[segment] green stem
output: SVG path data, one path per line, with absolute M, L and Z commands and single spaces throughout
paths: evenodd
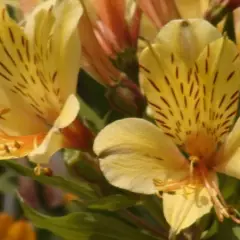
M 127 216 L 127 220 L 129 220 L 135 225 L 138 227 L 142 228 L 148 231 L 153 235 L 157 237 L 160 237 L 160 239 L 168 239 L 168 235 L 164 229 L 160 229 L 153 226 L 146 222 L 142 219 L 138 217 L 129 211 L 128 210 L 124 210 L 121 215 L 126 218 Z

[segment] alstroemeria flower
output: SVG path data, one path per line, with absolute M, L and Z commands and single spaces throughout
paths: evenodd
M 121 77 L 121 72 L 113 65 L 111 61 L 105 53 L 98 41 L 95 34 L 94 35 L 93 26 L 88 15 L 84 12 L 78 27 L 81 36 L 82 52 L 82 60 L 81 64 L 84 70 L 85 70 L 97 81 L 101 84 L 105 86 L 113 86 L 117 84 Z
M 237 2 L 229 0 L 224 1 L 220 0 L 212 0 L 214 1 L 206 0 L 161 0 L 163 1 L 155 0 L 151 0 L 147 1 L 143 0 L 136 0 L 136 1 L 143 12 L 143 16 L 146 15 L 149 19 L 153 25 L 151 33 L 151 38 L 147 37 L 147 34 L 151 28 L 147 27 L 144 27 L 141 32 L 141 36 L 142 36 L 146 39 L 151 40 L 155 37 L 158 32 L 165 24 L 174 19 L 178 19 L 180 18 L 184 19 L 193 18 L 203 18 L 211 20 L 217 14 L 215 10 L 217 8 L 221 9 L 228 8 L 230 12 L 233 8 L 233 7 L 237 8 Z M 224 21 L 221 21 L 218 25 L 219 29 L 223 30 Z M 155 32 L 153 27 L 157 30 Z
M 225 37 L 221 37 L 219 32 L 207 22 L 200 20 L 175 20 L 166 25 L 160 33 L 159 41 L 143 51 L 140 56 L 141 72 L 143 80 L 143 88 L 149 104 L 153 111 L 155 120 L 158 127 L 143 119 L 131 118 L 117 121 L 104 128 L 95 139 L 94 150 L 100 160 L 100 167 L 108 181 L 114 186 L 143 194 L 157 194 L 162 193 L 164 214 L 174 233 L 176 233 L 192 224 L 199 218 L 210 211 L 213 206 L 219 219 L 223 222 L 224 217 L 240 222 L 235 215 L 235 210 L 226 204 L 219 190 L 216 171 L 222 172 L 240 179 L 239 158 L 240 134 L 240 119 L 231 131 L 237 112 L 240 86 L 239 77 L 239 54 L 235 44 Z M 203 32 L 199 26 L 205 27 Z
M 204 18 L 203 17 L 209 5 L 209 0 L 162 0 L 163 1 L 155 0 L 151 0 L 147 1 L 143 0 L 136 0 L 136 1 L 140 8 L 143 12 L 140 32 L 140 36 L 147 40 L 151 42 L 154 40 L 158 33 L 161 28 L 170 21 L 176 19 L 200 18 Z M 139 47 L 141 51 L 146 45 L 146 41 L 140 41 Z
M 9 17 L 6 9 L 1 8 L 0 21 L 0 93 L 1 97 L 0 104 L 0 159 L 6 159 L 16 157 L 21 157 L 26 155 L 44 141 L 44 146 L 39 150 L 46 152 L 50 155 L 63 146 L 74 147 L 86 147 L 85 140 L 80 138 L 81 134 L 87 132 L 86 128 L 76 119 L 79 108 L 79 103 L 75 96 L 76 86 L 80 63 L 80 49 L 79 38 L 76 28 L 80 17 L 83 11 L 77 0 L 71 0 L 52 5 L 49 10 L 43 9 L 32 15 L 27 18 L 24 28 L 21 27 Z M 46 162 L 49 160 L 45 158 L 41 161 Z
M 94 32 L 94 26 L 88 14 L 87 14 L 85 10 L 78 27 L 81 38 L 82 52 L 82 61 L 81 65 L 85 71 L 86 71 L 97 81 L 101 84 L 108 88 L 107 95 L 106 95 L 112 107 L 117 110 L 129 114 L 130 112 L 134 114 L 141 114 L 142 106 L 145 102 L 145 100 L 134 82 L 130 81 L 130 77 L 125 73 L 121 71 L 114 65 L 112 61 L 101 46 Z M 83 7 L 87 10 L 87 5 L 83 1 Z M 136 61 L 136 63 L 136 69 L 138 66 Z M 129 67 L 128 69 L 133 70 Z
M 93 0 L 80 0 L 85 10 L 82 18 L 79 24 L 79 31 L 81 36 L 82 54 L 82 61 L 81 65 L 85 71 L 86 71 L 96 80 L 101 84 L 110 87 L 114 86 L 126 78 L 126 74 L 121 71 L 114 65 L 112 61 L 116 56 L 127 48 L 136 48 L 140 21 L 140 12 L 135 3 L 131 0 L 119 0 L 114 3 L 108 0 L 101 0 L 96 2 Z M 132 21 L 132 24 L 128 23 Z
M 87 13 L 89 16 L 93 25 L 94 32 L 97 38 L 99 43 L 107 55 L 113 57 L 118 53 L 123 51 L 127 48 L 134 47 L 136 48 L 140 21 L 140 17 L 141 13 L 139 9 L 133 0 L 117 0 L 113 2 L 112 0 L 81 0 L 82 3 L 86 5 Z

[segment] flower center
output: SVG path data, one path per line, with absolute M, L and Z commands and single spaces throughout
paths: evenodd
M 212 202 L 217 216 L 220 222 L 227 218 L 231 218 L 235 222 L 239 224 L 240 220 L 237 216 L 237 211 L 228 205 L 225 201 L 218 187 L 216 179 L 214 179 L 214 174 L 212 174 L 212 170 L 214 166 L 213 156 L 216 152 L 217 148 L 217 139 L 213 137 L 205 132 L 199 132 L 189 135 L 182 149 L 188 154 L 189 166 L 189 174 L 186 174 L 178 179 L 168 179 L 165 181 L 163 181 L 156 179 L 153 181 L 157 191 L 157 195 L 161 197 L 160 193 L 162 192 L 175 194 L 177 192 L 184 195 L 187 200 L 189 194 L 195 194 L 198 199 L 198 193 L 202 188 L 206 189 Z M 178 191 L 179 190 L 184 190 L 182 191 Z
M 198 162 L 200 159 L 207 167 L 211 168 L 211 159 L 217 148 L 217 142 L 216 138 L 209 134 L 205 131 L 200 131 L 202 132 L 197 132 L 192 134 L 188 136 L 183 147 L 183 150 L 190 156 L 189 160 L 194 163 Z

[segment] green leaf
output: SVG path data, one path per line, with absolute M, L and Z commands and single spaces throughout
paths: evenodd
M 216 234 L 219 229 L 219 223 L 216 219 L 211 226 L 210 225 L 209 229 L 205 230 L 202 234 L 202 237 L 200 238 L 204 239 L 208 239 L 212 237 Z
M 100 130 L 105 126 L 105 119 L 101 118 L 96 112 L 91 109 L 89 105 L 87 105 L 83 99 L 79 97 L 80 105 L 80 115 L 85 118 L 86 118 L 89 123 L 93 124 L 95 129 L 99 131 Z
M 74 194 L 80 198 L 81 199 L 86 200 L 90 200 L 97 199 L 96 195 L 94 191 L 87 183 L 83 182 L 78 182 L 58 176 L 46 176 L 40 175 L 42 176 L 36 176 L 31 168 L 25 167 L 19 164 L 15 161 L 9 160 L 0 160 L 0 165 L 13 170 L 19 174 L 25 176 L 30 177 L 35 180 L 43 184 L 51 185 L 52 186 L 57 187 L 67 192 Z
M 105 97 L 105 93 L 106 89 L 101 85 L 95 81 L 92 77 L 85 72 L 86 71 L 81 70 L 79 74 L 79 79 L 77 89 L 78 94 L 80 95 L 82 100 L 94 111 L 101 117 L 105 116 L 109 110 L 109 105 L 108 101 Z
M 227 199 L 230 198 L 232 195 L 236 193 L 236 190 L 239 184 L 239 180 L 236 179 L 232 177 L 226 176 L 224 176 L 223 186 L 222 186 L 221 190 L 222 194 L 226 200 Z
M 240 239 L 240 227 L 238 226 L 234 227 L 233 226 L 233 230 L 232 228 L 234 235 L 238 238 L 236 239 Z
M 69 240 L 89 240 L 87 239 L 96 240 L 124 240 L 131 240 L 135 239 L 142 240 L 154 240 L 155 238 L 140 232 L 138 229 L 132 227 L 118 219 L 113 217 L 102 214 L 97 213 L 85 212 L 72 213 L 63 217 L 50 217 L 39 213 L 28 206 L 24 202 L 20 202 L 24 211 L 26 217 L 32 221 L 37 227 L 46 229 L 63 238 Z
M 232 220 L 226 219 L 225 218 L 224 222 L 219 224 L 218 228 L 217 233 L 210 238 L 207 239 L 211 240 L 238 240 L 238 238 L 236 236 L 236 232 L 235 225 Z M 232 230 L 235 229 L 235 232 Z
M 168 225 L 166 222 L 165 218 L 163 214 L 163 210 L 162 203 L 158 197 L 154 196 L 144 196 L 142 197 L 143 203 L 143 207 L 148 211 L 152 218 L 162 226 L 166 227 L 167 229 Z
M 95 183 L 100 183 L 98 182 L 105 178 L 104 177 L 101 171 L 96 166 L 96 164 L 89 155 L 83 152 L 77 150 L 69 149 L 65 149 L 64 152 L 63 157 L 67 167 L 72 176 L 75 176 L 79 178 L 84 179 L 88 182 Z
M 137 200 L 120 194 L 115 194 L 117 195 L 113 195 L 105 197 L 104 197 L 89 204 L 88 205 L 87 207 L 90 209 L 106 210 L 111 211 L 116 211 L 121 209 L 125 209 L 129 207 L 133 206 L 137 204 Z

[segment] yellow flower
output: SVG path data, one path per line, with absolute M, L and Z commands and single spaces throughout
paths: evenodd
M 147 1 L 141 0 L 136 0 L 136 1 L 146 16 L 148 16 L 152 23 L 159 29 L 171 20 L 179 18 L 187 19 L 188 18 L 202 18 L 204 15 L 209 6 L 210 2 L 209 0 L 161 0 L 163 1 L 155 0 L 151 0 Z
M 203 18 L 205 13 L 209 6 L 209 0 L 161 0 L 163 1 L 155 0 L 151 0 L 147 1 L 143 0 L 136 0 L 137 3 L 142 11 L 143 11 L 140 28 L 140 36 L 147 40 L 152 42 L 155 38 L 161 28 L 170 21 L 174 19 L 178 19 L 183 18 L 181 19 L 196 18 Z M 140 52 L 146 45 L 146 41 L 141 41 L 140 39 L 138 46 Z
M 1 96 L 0 105 L 0 159 L 5 159 L 25 156 L 34 148 L 43 142 L 41 149 L 30 155 L 34 156 L 41 151 L 50 155 L 63 146 L 71 146 L 84 144 L 82 140 L 76 139 L 81 133 L 86 131 L 82 123 L 76 119 L 79 109 L 79 104 L 74 94 L 76 89 L 77 79 L 80 63 L 80 53 L 79 38 L 76 29 L 79 19 L 83 11 L 77 0 L 65 1 L 58 4 L 50 0 L 49 9 L 40 9 L 33 14 L 28 16 L 23 29 L 10 18 L 5 8 L 0 8 L 0 92 Z M 42 162 L 47 162 L 48 158 L 42 158 Z
M 149 105 L 153 111 L 155 120 L 158 127 L 143 119 L 131 118 L 117 121 L 104 128 L 95 139 L 94 150 L 100 160 L 100 167 L 108 181 L 114 186 L 132 191 L 137 193 L 162 195 L 163 201 L 163 209 L 166 219 L 170 225 L 173 233 L 177 233 L 192 224 L 199 218 L 210 211 L 213 206 L 220 221 L 225 218 L 230 218 L 239 223 L 234 210 L 227 205 L 219 191 L 216 172 L 221 172 L 234 177 L 240 178 L 239 164 L 240 128 L 240 119 L 231 131 L 237 112 L 240 86 L 239 77 L 239 54 L 235 45 L 226 37 L 222 37 L 216 29 L 204 20 L 197 19 L 193 20 L 175 20 L 166 25 L 159 34 L 157 43 L 146 49 L 140 54 L 141 74 L 144 92 Z
M 1 213 L 0 216 L 0 239 L 5 240 L 36 240 L 36 233 L 33 231 L 33 227 L 27 221 L 23 220 L 14 221 L 14 220 L 12 217 L 5 213 Z

